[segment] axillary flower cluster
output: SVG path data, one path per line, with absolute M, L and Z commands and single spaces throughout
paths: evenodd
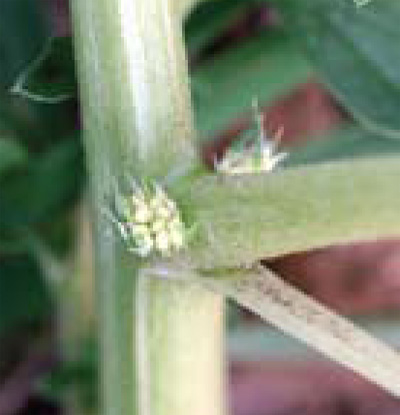
M 165 257 L 170 256 L 184 247 L 186 230 L 180 213 L 174 201 L 170 199 L 161 186 L 153 183 L 140 186 L 135 183 L 132 186 L 132 191 L 127 195 L 117 195 L 115 203 L 115 215 L 112 215 L 112 221 L 117 227 L 122 238 L 127 245 L 128 250 L 142 258 L 148 257 L 152 254 L 159 254 Z
M 257 130 L 256 138 L 253 137 L 250 143 L 241 142 L 238 149 L 233 148 L 229 148 L 226 152 L 222 160 L 215 162 L 214 166 L 217 172 L 230 175 L 243 174 L 266 173 L 273 171 L 287 156 L 288 152 L 278 152 L 276 151 L 283 134 L 283 128 L 280 128 L 273 138 L 269 139 L 266 134 L 263 124 L 263 116 L 259 109 L 257 101 L 253 101 L 254 119 Z
M 368 2 L 369 4 L 371 0 L 354 0 L 355 3 L 357 7 L 362 7 L 368 4 Z

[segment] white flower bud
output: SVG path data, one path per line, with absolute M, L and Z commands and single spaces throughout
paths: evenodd
M 176 213 L 174 217 L 170 220 L 169 224 L 169 228 L 172 230 L 182 230 L 183 228 L 183 224 L 179 216 L 180 215 Z
M 166 219 L 170 217 L 172 213 L 165 205 L 163 205 L 159 207 L 157 211 L 157 215 L 162 218 L 164 218 Z
M 170 245 L 169 236 L 167 232 L 163 231 L 156 234 L 155 239 L 155 245 L 156 247 L 162 255 L 168 255 L 170 250 Z
M 151 239 L 150 235 L 147 235 L 142 238 L 143 239 L 138 240 L 138 246 L 135 250 L 139 256 L 143 258 L 147 256 L 151 253 L 154 244 L 152 238 Z
M 142 193 L 138 193 L 136 194 L 132 194 L 128 200 L 131 205 L 134 209 L 135 208 L 145 203 L 144 195 Z
M 176 213 L 177 209 L 175 202 L 171 199 L 168 198 L 164 200 L 166 208 L 172 213 L 170 214 Z
M 163 204 L 163 200 L 156 196 L 149 201 L 149 206 L 152 211 L 156 214 L 156 213 L 160 208 Z
M 135 211 L 134 216 L 134 221 L 138 223 L 146 223 L 150 221 L 152 216 L 151 210 L 148 208 L 147 204 L 143 203 L 139 204 L 141 205 L 138 205 Z
M 165 229 L 165 223 L 162 219 L 158 219 L 153 222 L 152 222 L 151 226 L 151 230 L 152 232 L 157 234 L 158 233 Z
M 132 223 L 134 224 L 129 224 L 129 227 L 130 231 L 134 238 L 138 238 L 138 239 L 150 237 L 150 231 L 147 225 L 139 224 Z
M 183 247 L 184 243 L 184 237 L 183 233 L 181 229 L 171 229 L 170 234 L 170 238 L 171 242 L 175 249 L 179 249 Z

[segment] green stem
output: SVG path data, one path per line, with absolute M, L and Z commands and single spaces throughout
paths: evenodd
M 181 415 L 220 415 L 223 409 L 222 342 L 222 298 L 198 286 L 181 282 L 150 281 L 143 275 L 138 278 L 140 266 L 111 235 L 110 225 L 101 214 L 101 209 L 112 196 L 115 183 L 127 176 L 148 177 L 163 179 L 181 173 L 193 159 L 194 134 L 192 124 L 186 60 L 181 31 L 181 3 L 170 0 L 72 0 L 72 9 L 74 33 L 84 121 L 86 149 L 89 163 L 94 212 L 97 301 L 102 360 L 102 382 L 103 412 L 108 415 L 150 414 Z
M 222 414 L 224 406 L 222 377 L 223 365 L 221 353 L 223 342 L 223 331 L 224 324 L 221 311 L 221 296 L 192 281 L 165 281 L 150 277 L 146 272 L 139 277 L 142 287 L 138 303 L 143 321 L 139 328 L 138 339 L 138 354 L 143 365 L 138 373 L 144 375 L 143 384 L 147 383 L 150 387 L 140 389 L 140 414 L 180 414 L 202 415 L 207 414 Z
M 205 278 L 218 292 L 222 292 L 227 296 L 233 298 L 240 304 L 290 336 L 303 342 L 313 349 L 356 372 L 395 396 L 400 398 L 400 356 L 397 352 L 341 316 L 335 313 L 305 294 L 290 285 L 263 267 L 259 266 L 244 270 L 232 270 L 222 271 L 220 275 L 212 273 L 211 277 Z
M 176 264 L 168 264 L 154 263 L 145 272 L 157 278 L 165 279 L 172 278 L 189 281 L 200 284 L 216 292 L 225 295 L 251 311 L 286 334 L 304 343 L 313 349 L 356 372 L 387 391 L 396 397 L 400 396 L 399 376 L 400 370 L 400 355 L 381 341 L 373 337 L 347 320 L 281 279 L 270 271 L 260 265 L 254 265 L 250 267 L 215 270 L 201 273 L 193 273 L 188 269 L 181 266 L 174 268 Z
M 400 228 L 400 218 L 397 207 L 400 203 L 400 193 L 397 180 L 400 174 L 399 157 L 388 156 L 328 163 L 282 170 L 268 174 L 222 177 L 215 175 L 202 176 L 178 185 L 176 191 L 185 195 L 197 224 L 198 236 L 182 259 L 197 269 L 209 269 L 252 264 L 261 258 L 272 257 L 298 251 L 304 251 L 334 244 L 399 236 Z

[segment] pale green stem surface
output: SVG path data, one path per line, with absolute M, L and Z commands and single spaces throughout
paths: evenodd
M 270 271 L 260 265 L 255 265 L 246 268 L 222 269 L 218 272 L 214 271 L 199 273 L 192 273 L 181 264 L 176 268 L 159 263 L 149 267 L 147 273 L 166 281 L 171 278 L 176 278 L 203 285 L 211 290 L 231 298 L 286 334 L 304 343 L 308 346 L 335 361 L 359 374 L 387 391 L 396 397 L 400 397 L 400 355 L 381 341 L 376 339 L 355 325 L 284 281 Z
M 303 342 L 308 346 L 359 374 L 387 391 L 396 397 L 400 397 L 400 355 L 391 348 L 348 321 L 288 284 L 265 268 L 260 266 L 247 270 L 234 270 L 222 272 L 215 280 L 214 273 L 210 276 L 214 279 L 213 284 L 217 292 L 222 292 L 253 312 L 283 332 Z
M 143 366 L 139 373 L 145 377 L 140 380 L 144 384 L 149 383 L 151 387 L 140 389 L 140 414 L 188 414 L 192 415 L 215 414 L 222 414 L 225 405 L 224 398 L 224 386 L 221 375 L 224 369 L 221 355 L 224 338 L 224 320 L 221 311 L 221 295 L 200 284 L 187 281 L 159 280 L 144 272 L 139 278 L 142 288 L 137 302 L 143 319 L 140 325 L 138 342 L 140 361 Z
M 189 95 L 187 66 L 181 31 L 180 10 L 174 0 L 72 0 L 72 10 L 77 62 L 83 110 L 86 148 L 88 156 L 94 207 L 97 303 L 102 359 L 101 375 L 102 383 L 103 413 L 109 415 L 188 415 L 219 415 L 223 412 L 222 339 L 222 297 L 198 287 L 179 282 L 147 281 L 145 276 L 138 276 L 139 265 L 112 234 L 111 226 L 101 214 L 101 208 L 106 207 L 112 197 L 115 184 L 127 176 L 156 178 L 162 181 L 167 175 L 169 183 L 193 162 L 193 131 Z
M 328 245 L 390 237 L 398 237 L 400 233 L 400 216 L 397 209 L 400 204 L 400 188 L 397 181 L 400 176 L 400 166 L 399 157 L 387 157 L 341 161 L 280 170 L 272 173 L 237 176 L 202 175 L 178 186 L 175 192 L 185 194 L 197 224 L 198 234 L 189 249 L 180 259 L 191 264 L 195 269 L 208 269 L 239 266 L 253 263 L 262 258 L 271 257 L 323 247 Z

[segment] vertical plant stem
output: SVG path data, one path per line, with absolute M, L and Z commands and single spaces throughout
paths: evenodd
M 195 285 L 184 282 L 151 280 L 143 273 L 139 273 L 140 267 L 110 235 L 110 226 L 100 213 L 102 206 L 111 196 L 115 182 L 127 176 L 149 176 L 160 180 L 185 168 L 185 163 L 194 161 L 192 144 L 194 140 L 188 83 L 187 65 L 181 30 L 181 7 L 174 0 L 72 0 L 73 24 L 84 121 L 85 140 L 90 172 L 94 211 L 97 302 L 101 343 L 103 413 L 110 415 L 126 415 L 139 413 L 143 415 L 220 415 L 223 409 L 222 342 L 223 323 L 222 319 L 223 301 L 221 297 Z
M 224 405 L 223 399 L 222 364 L 221 354 L 223 339 L 223 326 L 221 296 L 206 290 L 200 285 L 184 282 L 171 282 L 148 278 L 148 275 L 144 274 L 139 277 L 143 285 L 140 295 L 142 308 L 139 313 L 144 320 L 144 331 L 137 341 L 144 347 L 138 351 L 143 352 L 140 361 L 144 363 L 143 371 L 138 372 L 145 375 L 144 383 L 147 381 L 151 388 L 141 388 L 140 404 L 140 415 L 154 414 L 183 415 L 222 414 Z

